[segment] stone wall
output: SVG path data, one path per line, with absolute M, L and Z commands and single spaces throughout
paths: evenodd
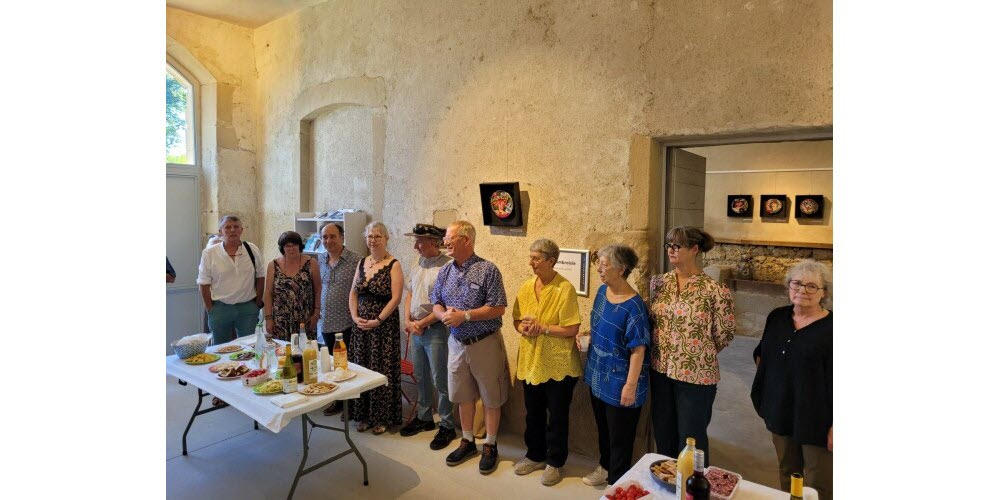
M 783 282 L 787 269 L 802 259 L 811 258 L 824 263 L 833 271 L 833 249 L 817 249 L 801 247 L 766 246 L 735 244 L 717 244 L 713 249 L 705 254 L 703 258 L 704 265 L 732 266 L 735 271 L 742 257 L 748 250 L 752 260 L 753 280 L 772 282 Z

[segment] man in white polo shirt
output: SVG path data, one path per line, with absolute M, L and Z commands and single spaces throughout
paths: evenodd
M 253 335 L 262 303 L 266 267 L 259 250 L 254 244 L 240 240 L 243 228 L 238 216 L 226 215 L 220 220 L 220 231 L 224 238 L 222 243 L 203 249 L 197 281 L 208 315 L 208 324 L 216 345 L 232 340 L 231 333 L 235 327 L 238 336 Z

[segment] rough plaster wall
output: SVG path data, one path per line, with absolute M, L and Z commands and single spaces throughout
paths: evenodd
M 760 240 L 781 242 L 833 244 L 833 170 L 820 171 L 715 173 L 706 175 L 705 198 L 705 229 L 718 238 Z M 796 142 L 734 145 L 684 149 L 707 159 L 707 171 L 798 169 L 833 169 L 833 141 L 805 141 Z M 777 222 L 761 219 L 759 213 L 760 194 L 788 194 L 790 215 L 786 221 Z M 824 194 L 824 217 L 820 219 L 798 219 L 794 217 L 795 195 L 811 195 Z M 753 216 L 750 220 L 727 217 L 727 196 L 732 194 L 752 194 L 754 199 Z
M 265 238 L 272 239 L 291 226 L 298 195 L 297 166 L 292 163 L 299 140 L 292 105 L 308 89 L 334 80 L 361 77 L 385 80 L 385 100 L 379 104 L 386 115 L 385 178 L 374 189 L 384 189 L 383 219 L 391 231 L 390 251 L 410 263 L 413 250 L 403 232 L 437 212 L 452 210 L 479 227 L 478 253 L 500 265 L 510 302 L 528 276 L 527 248 L 535 238 L 548 237 L 565 247 L 595 249 L 603 244 L 623 240 L 635 245 L 641 256 L 649 254 L 649 177 L 630 155 L 638 150 L 648 159 L 648 142 L 633 144 L 634 136 L 662 136 L 831 125 L 831 8 L 829 3 L 737 2 L 478 2 L 456 0 L 432 2 L 330 1 L 263 26 L 253 32 L 258 77 L 261 207 Z M 491 230 L 480 226 L 478 182 L 518 180 L 530 203 L 526 228 L 515 231 Z M 571 412 L 576 416 L 570 446 L 592 454 L 594 429 L 584 387 L 580 383 Z M 523 430 L 523 408 L 519 386 L 504 411 L 504 432 Z M 507 314 L 503 331 L 512 367 L 518 341 Z M 650 268 L 644 260 L 634 278 L 641 291 Z M 580 300 L 584 318 L 588 317 L 593 295 Z
M 254 109 L 257 76 L 254 63 L 254 48 L 250 29 L 170 8 L 166 8 L 166 34 L 186 48 L 218 81 L 215 89 L 216 115 L 203 118 L 202 134 L 215 134 L 210 138 L 203 137 L 203 142 L 215 141 L 217 147 L 203 155 L 202 195 L 204 211 L 202 225 L 206 232 L 214 232 L 221 215 L 231 213 L 239 215 L 245 227 L 244 238 L 260 245 L 262 233 L 260 227 L 256 165 L 254 125 L 258 112 Z
M 358 208 L 369 214 L 373 214 L 372 197 L 374 175 L 372 152 L 372 112 L 369 108 L 357 107 L 344 107 L 316 118 L 312 127 L 312 139 L 314 160 L 313 197 L 315 211 L 325 211 L 346 208 Z

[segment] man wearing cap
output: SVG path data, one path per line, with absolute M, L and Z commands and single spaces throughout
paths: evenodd
M 400 436 L 409 436 L 436 428 L 430 401 L 435 387 L 438 393 L 437 411 L 440 417 L 437 433 L 429 445 L 432 450 L 439 450 L 447 446 L 456 436 L 452 407 L 452 403 L 448 398 L 447 364 L 448 358 L 448 328 L 435 317 L 429 297 L 441 268 L 450 263 L 451 258 L 441 253 L 440 247 L 446 231 L 433 225 L 417 224 L 413 231 L 404 235 L 415 237 L 414 249 L 419 253 L 418 260 L 411 268 L 404 299 L 404 316 L 406 329 L 412 336 L 414 373 L 417 380 L 418 401 L 416 417 L 400 430 Z
M 325 250 L 318 257 L 322 287 L 320 306 L 321 312 L 318 331 L 322 333 L 325 344 L 332 350 L 334 345 L 336 333 L 342 333 L 345 342 L 348 346 L 353 324 L 348 304 L 354 277 L 362 257 L 344 246 L 344 229 L 339 223 L 327 223 L 321 230 L 321 240 Z M 342 401 L 335 401 L 324 410 L 324 415 L 333 415 L 342 410 Z
M 455 260 L 441 269 L 430 297 L 435 316 L 450 328 L 448 368 L 448 385 L 449 399 L 458 405 L 463 437 L 458 448 L 447 456 L 446 463 L 450 466 L 458 465 L 477 453 L 473 433 L 473 425 L 477 397 L 482 399 L 485 409 L 485 420 L 487 435 L 479 465 L 480 474 L 489 474 L 496 469 L 498 460 L 496 440 L 499 424 L 501 406 L 507 399 L 511 382 L 503 341 L 499 333 L 507 301 L 501 274 L 496 265 L 474 254 L 475 228 L 468 221 L 457 221 L 448 227 L 443 241 L 448 253 Z

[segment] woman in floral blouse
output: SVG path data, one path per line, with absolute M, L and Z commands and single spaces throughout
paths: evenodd
M 685 444 L 686 437 L 695 437 L 697 448 L 705 451 L 705 465 L 709 465 L 709 446 L 707 432 L 720 375 L 717 354 L 732 341 L 735 330 L 735 316 L 732 297 L 728 287 L 706 276 L 696 257 L 714 247 L 714 239 L 707 233 L 695 227 L 675 227 L 668 232 L 665 245 L 673 271 L 652 277 L 650 285 L 650 309 L 653 319 L 653 330 L 651 346 L 652 369 L 650 375 L 651 407 L 656 446 L 659 453 L 676 457 Z

